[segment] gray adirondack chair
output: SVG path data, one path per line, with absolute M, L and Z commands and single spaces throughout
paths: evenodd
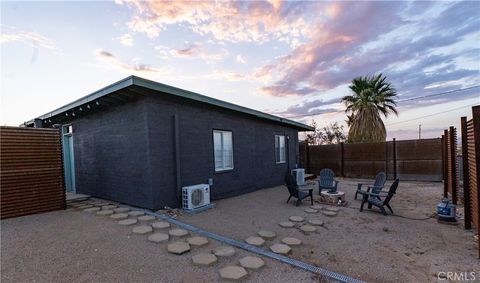
M 381 172 L 376 175 L 375 180 L 373 185 L 367 185 L 361 183 L 358 184 L 356 193 L 355 194 L 354 198 L 355 200 L 357 199 L 357 195 L 362 191 L 366 191 L 361 189 L 364 185 L 367 187 L 366 190 L 367 192 L 371 192 L 370 191 L 375 193 L 382 190 L 384 188 L 386 180 L 386 174 L 383 172 Z
M 319 176 L 318 185 L 319 183 L 319 194 L 321 194 L 322 190 L 327 190 L 331 193 L 335 193 L 337 191 L 337 187 L 339 182 L 335 180 L 334 179 L 335 174 L 332 170 L 328 168 L 325 168 L 320 171 Z
M 394 213 L 389 203 L 395 194 L 399 184 L 399 179 L 396 179 L 392 184 L 388 192 L 380 191 L 376 193 L 370 192 L 360 192 L 363 196 L 362 203 L 359 211 L 363 211 L 364 204 L 368 202 L 368 209 L 372 208 L 372 206 L 376 206 L 380 209 L 383 215 L 388 215 L 385 209 L 385 205 L 389 209 L 392 214 Z M 383 200 L 379 197 L 385 197 Z
M 313 204 L 313 189 L 305 190 L 300 190 L 298 185 L 297 184 L 295 179 L 291 174 L 287 174 L 285 178 L 286 185 L 288 189 L 290 195 L 287 201 L 287 203 L 289 202 L 292 197 L 297 198 L 296 205 L 297 206 L 299 206 L 303 199 L 310 197 L 311 203 L 312 206 Z

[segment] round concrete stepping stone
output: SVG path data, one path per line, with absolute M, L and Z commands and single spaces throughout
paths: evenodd
M 94 205 L 98 207 L 101 207 L 109 205 L 111 205 L 107 202 L 96 202 Z
M 206 237 L 196 236 L 192 236 L 194 237 L 187 238 L 187 241 L 190 245 L 195 246 L 203 246 L 207 244 L 208 244 L 208 239 Z
M 127 226 L 132 225 L 137 223 L 137 219 L 126 219 L 118 221 L 118 224 L 123 226 Z
M 304 221 L 304 217 L 298 216 L 293 216 L 289 217 L 289 220 L 295 222 L 302 222 Z
M 162 233 L 155 233 L 148 236 L 148 241 L 154 242 L 157 243 L 165 242 L 169 240 L 169 235 Z
M 135 234 L 147 234 L 153 231 L 152 227 L 148 225 L 140 225 L 133 228 L 132 231 Z
M 240 265 L 245 268 L 254 269 L 258 269 L 264 266 L 265 264 L 265 263 L 261 258 L 252 256 L 247 256 L 241 259 L 240 260 Z
M 304 212 L 309 213 L 317 213 L 318 211 L 319 210 L 308 208 L 307 207 L 304 211 Z
M 257 234 L 263 238 L 268 239 L 274 239 L 276 237 L 276 233 L 272 231 L 264 230 L 262 230 L 257 233 Z
M 155 222 L 150 225 L 155 229 L 160 229 L 169 228 L 170 226 L 171 225 L 167 222 L 161 221 L 157 221 L 159 222 Z
M 89 207 L 91 208 L 87 208 L 83 210 L 84 212 L 91 213 L 95 213 L 101 209 L 98 207 Z
M 95 215 L 100 216 L 106 216 L 113 215 L 114 213 L 114 211 L 112 210 L 101 210 L 95 213 L 97 214 Z
M 275 244 L 270 247 L 270 248 L 272 252 L 279 254 L 288 254 L 291 250 L 291 249 L 288 245 L 282 244 Z
M 76 208 L 83 210 L 83 209 L 92 208 L 93 206 L 94 205 L 83 204 L 79 206 Z
M 308 223 L 315 226 L 323 226 L 324 224 L 324 222 L 320 219 L 312 219 L 308 220 Z
M 169 233 L 169 235 L 177 237 L 181 237 L 189 235 L 189 232 L 187 230 L 179 228 L 174 228 L 176 229 L 170 229 L 168 233 Z
M 128 214 L 126 213 L 117 213 L 110 215 L 110 219 L 111 218 L 115 220 L 121 220 L 126 219 L 128 218 Z
M 325 209 L 328 211 L 334 212 L 338 212 L 341 210 L 337 207 L 331 206 L 327 206 Z
M 202 254 L 198 254 L 192 257 L 192 260 L 194 264 L 208 266 L 214 264 L 216 261 L 217 263 L 217 257 L 214 255 L 210 253 L 200 253 Z
M 337 215 L 339 213 L 335 212 L 326 210 L 327 211 L 322 211 L 322 213 L 326 216 L 333 217 Z
M 113 210 L 113 209 L 118 207 L 115 205 L 106 205 L 101 207 L 103 211 L 104 210 Z
M 221 246 L 214 249 L 213 252 L 216 256 L 225 257 L 233 256 L 235 254 L 235 250 L 233 247 L 229 246 Z
M 299 239 L 291 237 L 285 237 L 287 238 L 283 238 L 282 241 L 284 244 L 292 246 L 301 245 L 302 243 L 303 242 Z
M 228 266 L 219 270 L 220 275 L 223 279 L 234 280 L 239 280 L 243 278 L 248 274 L 246 270 L 242 267 L 238 266 Z
M 130 208 L 126 207 L 117 207 L 119 208 L 114 208 L 113 211 L 117 213 L 125 213 L 130 211 Z
M 316 227 L 315 227 L 311 225 L 301 225 L 303 226 L 299 227 L 299 229 L 305 232 L 314 232 L 316 231 Z
M 184 242 L 173 242 L 167 246 L 167 251 L 170 253 L 177 254 L 175 255 L 180 255 L 190 251 L 190 246 L 188 243 Z
M 282 221 L 284 222 L 280 222 L 279 225 L 280 226 L 284 228 L 291 228 L 295 227 L 295 224 L 293 222 L 289 221 Z
M 151 221 L 156 219 L 156 217 L 151 215 L 142 215 L 144 216 L 139 216 L 137 219 L 140 221 Z
M 247 237 L 249 238 L 245 239 L 245 242 L 251 245 L 257 246 L 261 246 L 265 244 L 265 240 L 263 238 L 255 236 L 251 236 L 253 237 Z
M 132 211 L 128 212 L 129 216 L 131 216 L 136 217 L 145 215 L 145 213 L 141 211 L 135 210 L 136 211 Z
M 312 209 L 319 210 L 321 210 L 323 209 L 323 206 L 319 205 L 314 205 L 309 207 Z

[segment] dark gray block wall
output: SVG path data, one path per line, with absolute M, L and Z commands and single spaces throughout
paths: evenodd
M 298 132 L 290 127 L 226 110 L 216 107 L 159 94 L 148 96 L 142 99 L 74 120 L 73 129 L 77 191 L 95 196 L 152 209 L 158 209 L 166 206 L 181 207 L 179 187 L 203 183 L 208 183 L 208 179 L 212 178 L 211 196 L 213 200 L 233 196 L 263 188 L 283 184 L 288 167 L 295 168 L 298 158 Z M 234 170 L 215 174 L 213 150 L 213 129 L 228 130 L 233 132 Z M 288 135 L 288 164 L 275 164 L 274 141 L 275 134 Z M 178 152 L 181 184 L 177 184 L 175 126 L 175 115 L 178 123 Z

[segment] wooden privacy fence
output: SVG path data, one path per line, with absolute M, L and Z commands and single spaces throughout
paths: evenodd
M 459 177 L 458 171 L 459 171 L 457 156 L 456 149 L 457 151 L 457 133 L 456 128 L 450 127 L 449 129 L 444 131 L 444 135 L 442 135 L 443 154 L 444 158 L 443 169 L 445 178 L 444 179 L 444 198 L 450 198 L 454 204 L 457 204 L 458 199 Z
M 65 197 L 63 171 L 61 136 L 59 129 L 44 129 L 13 127 L 0 127 L 0 215 L 1 219 L 65 208 Z
M 463 182 L 464 193 L 464 201 L 465 229 L 471 229 L 473 223 L 473 228 L 475 228 L 478 234 L 480 227 L 480 195 L 479 188 L 480 170 L 479 166 L 480 162 L 480 106 L 476 106 L 472 108 L 473 115 L 472 119 L 467 121 L 466 117 L 461 117 L 462 141 L 463 174 L 464 184 Z M 480 244 L 479 246 L 479 258 L 480 256 Z
M 432 181 L 442 181 L 443 176 L 442 157 L 442 141 L 439 137 L 435 139 L 431 139 L 392 141 L 375 143 L 369 143 L 322 145 L 307 146 L 304 141 L 300 146 L 300 164 L 310 173 L 317 174 L 322 168 L 330 168 L 339 176 L 355 178 L 374 178 L 377 173 L 382 171 L 386 173 L 389 179 L 401 178 L 403 180 Z

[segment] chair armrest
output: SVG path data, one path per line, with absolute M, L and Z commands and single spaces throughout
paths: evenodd
M 385 187 L 383 186 L 379 186 L 371 185 L 366 186 L 369 188 L 380 188 L 381 189 Z
M 383 196 L 387 196 L 388 194 L 388 192 L 380 191 L 376 193 L 370 192 L 363 192 L 363 194 L 371 196 L 379 196 L 377 197 Z

